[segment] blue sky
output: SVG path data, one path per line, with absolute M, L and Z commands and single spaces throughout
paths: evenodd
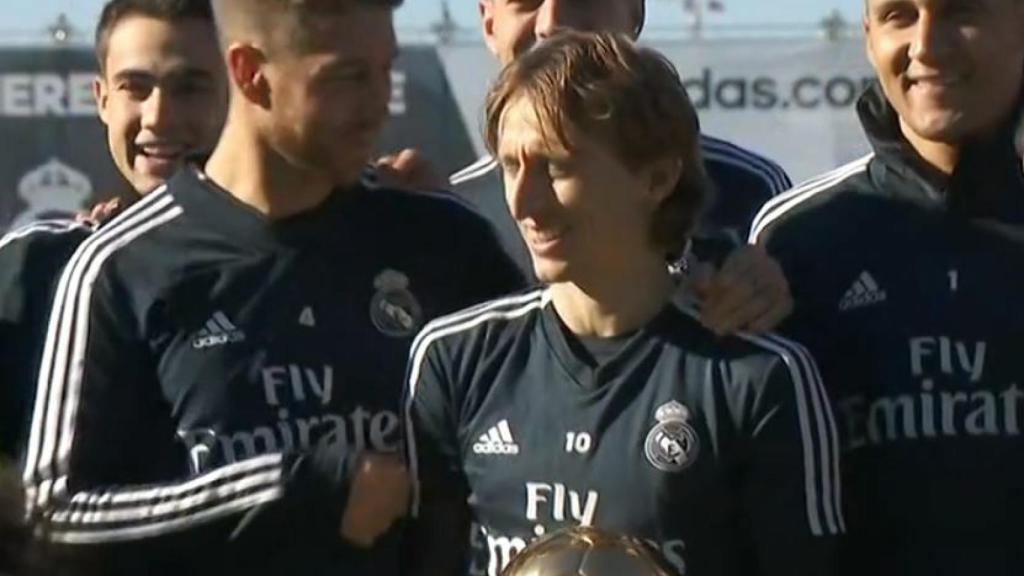
M 818 22 L 831 11 L 836 9 L 853 22 L 859 17 L 861 0 L 722 0 L 726 6 L 726 13 L 710 15 L 707 20 L 709 24 L 739 25 L 758 24 L 809 24 Z M 1 33 L 14 33 L 19 36 L 42 30 L 61 12 L 65 12 L 74 25 L 85 32 L 87 41 L 104 0 L 4 0 L 6 17 L 0 24 L 0 42 L 4 41 Z M 425 29 L 440 16 L 441 0 L 406 0 L 405 6 L 398 11 L 396 19 L 399 27 Z M 681 8 L 682 0 L 649 0 L 649 22 L 656 22 L 659 27 L 668 28 L 685 24 Z M 453 15 L 459 23 L 468 26 L 476 26 L 476 0 L 449 0 Z

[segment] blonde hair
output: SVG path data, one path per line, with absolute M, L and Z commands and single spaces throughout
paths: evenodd
M 669 61 L 655 51 L 638 47 L 625 35 L 563 31 L 544 41 L 506 66 L 488 93 L 485 106 L 484 139 L 492 155 L 497 153 L 503 113 L 514 102 L 525 97 L 535 110 L 545 138 L 571 151 L 573 146 L 567 130 L 569 125 L 586 134 L 598 136 L 630 170 L 637 170 L 656 161 L 676 159 L 681 162 L 682 172 L 673 192 L 656 211 L 652 224 L 652 240 L 670 256 L 680 256 L 711 194 L 711 187 L 701 158 L 697 117 L 676 70 Z

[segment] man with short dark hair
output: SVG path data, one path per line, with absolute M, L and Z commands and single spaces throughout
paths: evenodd
M 209 0 L 112 0 L 103 7 L 96 33 L 96 53 L 99 72 L 93 84 L 100 118 L 106 126 L 110 151 L 116 167 L 137 194 L 144 195 L 160 185 L 190 156 L 208 154 L 217 140 L 226 111 L 227 85 L 219 54 Z M 50 219 L 26 226 L 0 239 L 0 381 L 0 454 L 16 459 L 22 454 L 50 304 L 59 274 L 73 251 L 97 227 L 93 223 Z
M 1017 0 L 866 0 L 864 15 L 866 50 L 879 80 L 859 101 L 858 112 L 874 154 L 800 186 L 766 205 L 754 223 L 751 239 L 763 245 L 783 264 L 797 301 L 795 316 L 785 331 L 807 344 L 819 362 L 840 423 L 844 448 L 844 486 L 850 540 L 839 565 L 849 575 L 1010 575 L 1024 572 L 1018 520 L 1024 513 L 1021 429 L 1024 325 L 1024 245 L 1018 232 L 1024 221 L 1024 179 L 1015 141 L 1024 82 L 1024 3 Z
M 89 238 L 72 257 L 59 286 L 43 361 L 25 478 L 31 509 L 47 518 L 51 540 L 71 549 L 129 551 L 139 572 L 216 569 L 232 573 L 395 574 L 400 557 L 392 524 L 405 513 L 408 482 L 398 454 L 402 377 L 411 339 L 425 320 L 515 288 L 521 280 L 484 222 L 452 199 L 376 187 L 361 177 L 388 112 L 391 66 L 397 52 L 391 13 L 400 0 L 215 0 L 214 7 L 231 93 L 227 123 L 205 167 L 188 166 Z

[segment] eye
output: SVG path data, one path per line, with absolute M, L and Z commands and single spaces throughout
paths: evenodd
M 177 95 L 188 97 L 205 94 L 209 92 L 211 88 L 211 83 L 202 78 L 190 78 L 174 83 L 171 90 Z
M 879 22 L 889 25 L 902 27 L 912 24 L 917 18 L 917 10 L 907 5 L 890 5 L 882 8 L 876 16 Z
M 154 87 L 153 83 L 130 78 L 120 81 L 117 85 L 117 90 L 122 93 L 126 94 L 131 100 L 142 101 L 147 99 L 151 93 Z
M 564 178 L 570 176 L 572 172 L 571 167 L 568 162 L 561 160 L 549 160 L 547 164 L 548 166 L 548 174 L 553 179 Z
M 500 161 L 500 165 L 503 171 L 506 175 L 513 176 L 517 175 L 521 167 L 519 160 L 515 158 L 502 158 Z

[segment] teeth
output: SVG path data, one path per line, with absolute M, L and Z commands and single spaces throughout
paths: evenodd
M 159 158 L 175 158 L 181 155 L 184 151 L 184 149 L 180 147 L 154 146 L 142 146 L 140 149 L 141 153 L 147 156 Z

